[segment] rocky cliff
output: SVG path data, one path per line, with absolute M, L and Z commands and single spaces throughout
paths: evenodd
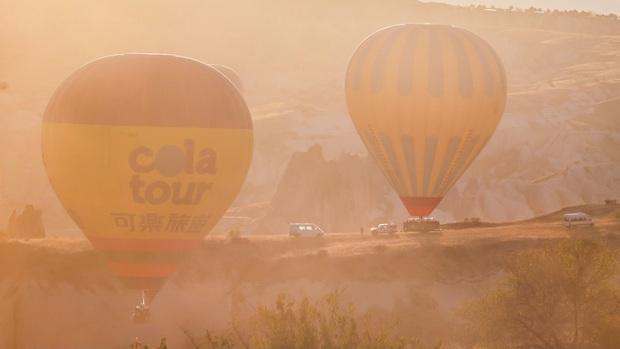
M 314 145 L 306 151 L 294 153 L 283 174 L 276 191 L 264 215 L 253 224 L 252 230 L 260 232 L 288 232 L 288 222 L 310 222 L 318 224 L 325 230 L 329 232 L 356 231 L 371 224 L 393 219 L 395 215 L 404 218 L 405 212 L 400 205 L 397 197 L 389 187 L 373 161 L 368 158 L 355 155 L 343 155 L 333 160 L 326 160 L 319 145 Z

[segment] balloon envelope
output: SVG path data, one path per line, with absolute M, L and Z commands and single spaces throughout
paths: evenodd
M 429 215 L 490 139 L 500 120 L 506 101 L 506 80 L 502 65 L 495 52 L 484 40 L 465 30 L 450 26 L 422 24 L 405 24 L 385 28 L 373 34 L 360 44 L 350 60 L 345 81 L 346 96 L 349 113 L 363 141 L 412 216 Z
M 243 85 L 241 80 L 237 73 L 231 68 L 227 66 L 218 64 L 212 64 L 211 66 L 213 67 L 221 73 L 232 82 L 233 85 L 237 88 L 239 92 L 243 92 Z
M 96 248 L 104 253 L 112 270 L 129 288 L 157 290 L 176 269 L 177 262 L 214 226 L 236 196 L 244 180 L 251 160 L 253 143 L 252 125 L 248 108 L 237 90 L 214 68 L 195 60 L 171 55 L 127 54 L 102 58 L 83 66 L 60 85 L 51 99 L 44 115 L 42 142 L 44 163 L 50 181 L 64 207 Z

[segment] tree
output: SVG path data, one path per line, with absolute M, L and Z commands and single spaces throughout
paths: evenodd
M 195 349 L 328 349 L 420 349 L 425 348 L 420 341 L 413 339 L 406 340 L 379 326 L 373 327 L 360 324 L 352 304 L 343 301 L 342 292 L 334 291 L 316 300 L 305 297 L 295 299 L 286 294 L 279 295 L 274 304 L 260 306 L 252 320 L 244 326 L 238 327 L 234 324 L 232 330 L 214 335 L 207 331 L 205 335 L 198 337 L 186 332 L 189 347 Z M 434 349 L 441 349 L 441 343 L 439 343 Z
M 283 294 L 279 296 L 273 306 L 263 306 L 258 309 L 258 331 L 254 334 L 255 348 L 262 349 L 308 349 L 312 348 L 339 349 L 357 348 L 362 349 L 394 349 L 405 348 L 406 343 L 404 340 L 379 329 L 360 328 L 358 324 L 352 304 L 343 302 L 341 292 L 331 292 L 318 301 L 312 301 L 306 297 L 296 301 L 289 296 Z
M 616 254 L 599 243 L 589 240 L 567 240 L 547 248 L 522 252 L 512 259 L 506 268 L 507 276 L 496 288 L 481 298 L 466 305 L 462 311 L 471 340 L 485 348 L 524 348 L 561 349 L 620 348 L 620 290 L 613 285 L 613 278 L 618 272 L 618 259 Z

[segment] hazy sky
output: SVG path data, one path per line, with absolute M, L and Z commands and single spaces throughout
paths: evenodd
M 425 2 L 441 2 L 461 5 L 478 4 L 493 5 L 497 7 L 508 7 L 512 5 L 521 8 L 528 8 L 532 6 L 545 9 L 548 8 L 553 9 L 572 10 L 572 9 L 593 11 L 594 12 L 604 14 L 613 13 L 620 14 L 620 0 L 425 0 Z

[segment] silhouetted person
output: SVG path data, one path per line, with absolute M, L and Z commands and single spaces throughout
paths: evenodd
M 360 235 L 364 235 L 364 227 L 361 227 L 360 230 Z
M 166 338 L 164 337 L 162 337 L 158 349 L 167 349 Z

